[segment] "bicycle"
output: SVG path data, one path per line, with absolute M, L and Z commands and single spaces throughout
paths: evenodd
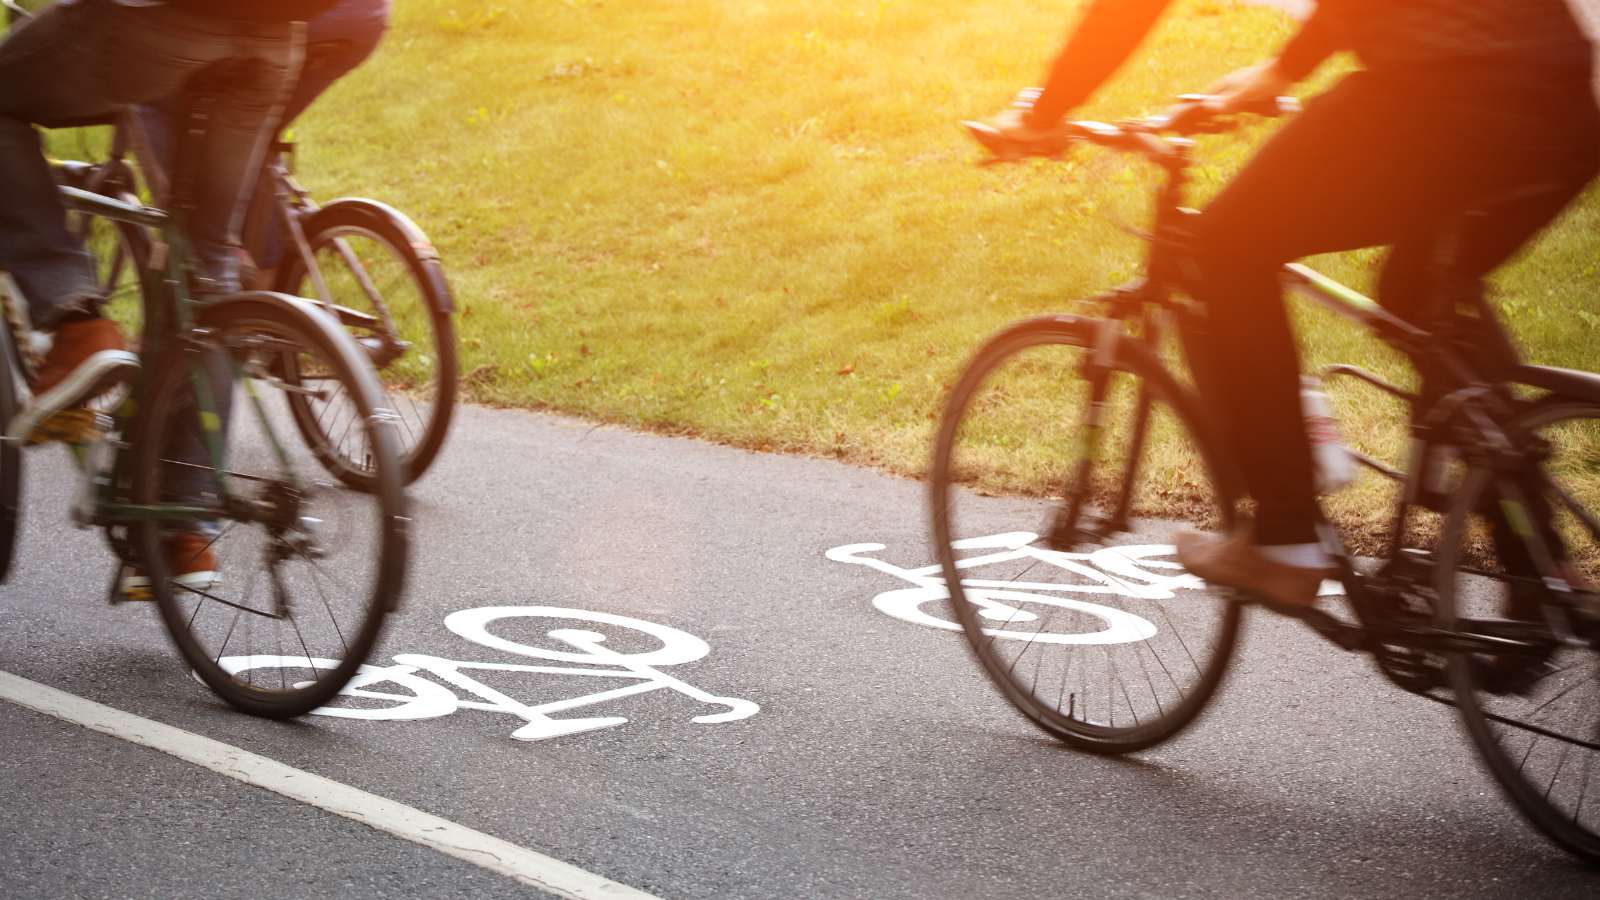
M 1094 602 L 1138 616 L 1154 630 L 1142 640 L 1111 644 L 1048 640 L 1102 627 L 1072 610 L 967 594 L 959 572 L 1003 534 L 1038 534 L 1038 546 L 984 583 L 1049 578 L 1039 560 L 1124 538 L 1139 545 L 1168 546 L 1181 527 L 1229 531 L 1248 512 L 1219 427 L 1200 396 L 1178 374 L 1195 309 L 1187 300 L 1186 208 L 1195 134 L 1228 131 L 1243 120 L 1210 115 L 1203 98 L 1190 98 L 1168 115 L 1119 123 L 1071 122 L 1050 154 L 1080 143 L 1109 148 L 1154 162 L 1159 181 L 1143 279 L 1086 302 L 1097 314 L 1044 316 L 1015 323 L 983 343 L 950 390 L 935 442 L 930 485 L 932 528 L 950 608 L 976 657 L 1010 703 L 1038 726 L 1075 749 L 1112 754 L 1138 751 L 1168 739 L 1193 722 L 1223 679 L 1249 597 L 1215 585 L 1170 596 L 1100 595 Z M 1600 478 L 1600 376 L 1519 363 L 1504 381 L 1483 376 L 1466 332 L 1510 344 L 1480 289 L 1460 288 L 1454 326 L 1428 331 L 1298 263 L 1282 271 L 1287 284 L 1448 378 L 1442 397 L 1426 400 L 1355 366 L 1331 366 L 1324 378 L 1354 378 L 1410 405 L 1413 425 L 1406 472 L 1356 453 L 1356 461 L 1404 485 L 1381 558 L 1354 560 L 1325 521 L 1319 531 L 1337 560 L 1337 578 L 1322 585 L 1324 599 L 1340 594 L 1353 619 L 1317 608 L 1288 612 L 1341 649 L 1369 654 L 1392 684 L 1456 708 L 1488 769 L 1528 820 L 1559 845 L 1590 862 L 1600 862 L 1600 788 L 1588 782 L 1600 743 L 1600 598 L 1590 586 L 1600 553 Z M 997 163 L 1041 154 L 977 123 L 964 123 Z M 1527 555 L 1533 570 L 1506 565 L 1497 539 Z M 1286 98 L 1257 112 L 1275 115 L 1294 111 Z M 1494 510 L 1511 527 L 1496 537 Z
M 269 289 L 314 300 L 352 333 L 389 388 L 402 428 L 402 464 L 407 484 L 420 478 L 435 461 L 448 433 L 457 398 L 459 367 L 453 317 L 455 302 L 438 253 L 424 233 L 409 217 L 379 200 L 345 197 L 320 206 L 293 177 L 294 143 L 277 140 L 262 173 L 272 193 L 272 221 L 257 221 L 245 244 L 259 247 L 259 230 L 279 225 L 287 239 L 286 256 Z M 139 204 L 142 183 L 149 197 L 168 196 L 169 186 L 137 118 L 124 113 L 115 120 L 106 157 L 98 162 L 59 161 L 53 165 L 60 183 Z M 359 446 L 343 441 L 327 404 L 316 405 L 299 396 L 291 400 L 295 426 L 324 467 L 347 485 L 366 491 L 377 486 Z M 148 265 L 147 243 L 113 234 L 92 234 L 106 223 L 93 216 L 82 216 L 75 227 L 98 259 L 104 295 L 114 299 L 139 289 L 136 272 Z M 12 0 L 0 0 L 14 21 L 29 14 Z M 118 317 L 132 325 L 133 310 L 122 310 Z M 129 156 L 141 162 L 137 172 Z
M 356 674 L 400 600 L 406 575 L 409 522 L 400 462 L 399 425 L 368 357 L 350 336 L 310 301 L 268 291 L 197 297 L 190 288 L 194 257 L 184 235 L 186 184 L 179 183 L 171 213 L 65 185 L 59 188 L 65 206 L 111 230 L 119 247 L 140 247 L 147 265 L 135 270 L 142 304 L 137 373 L 111 402 L 80 411 L 68 442 L 83 482 L 71 514 L 77 526 L 103 528 L 118 565 L 109 593 L 112 603 L 122 602 L 122 577 L 133 567 L 144 573 L 150 595 L 179 653 L 202 682 L 238 710 L 275 719 L 301 715 L 326 703 Z M 41 349 L 17 285 L 0 272 L 0 421 L 7 425 L 0 447 L 0 582 L 9 575 L 17 533 L 22 455 L 30 413 L 23 392 Z M 312 398 L 339 407 L 369 466 L 369 493 L 347 492 L 306 477 L 314 464 L 282 437 L 294 402 Z M 173 582 L 167 546 L 173 532 L 199 533 L 218 560 L 223 580 L 198 587 Z M 342 661 L 301 681 L 262 682 L 219 664 L 226 657 L 291 654 Z

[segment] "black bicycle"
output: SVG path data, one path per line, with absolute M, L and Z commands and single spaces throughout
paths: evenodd
M 1076 749 L 1119 754 L 1150 747 L 1192 723 L 1224 677 L 1248 598 L 1185 574 L 1172 555 L 1173 536 L 1183 528 L 1229 531 L 1249 512 L 1217 422 L 1187 380 L 1186 323 L 1203 312 L 1186 300 L 1188 211 L 1183 206 L 1195 133 L 1228 130 L 1240 119 L 1212 116 L 1202 99 L 1192 99 L 1167 116 L 1117 124 L 1071 123 L 1054 147 L 1020 146 L 982 125 L 967 124 L 996 162 L 1050 154 L 1071 144 L 1094 144 L 1152 160 L 1161 172 L 1145 278 L 1088 303 L 1099 315 L 1047 315 L 1008 327 L 983 344 L 951 390 L 937 436 L 931 478 L 932 525 L 952 611 L 988 675 L 1027 718 Z M 1508 378 L 1490 378 L 1480 367 L 1483 335 L 1511 346 L 1474 281 L 1452 290 L 1439 326 L 1424 330 L 1302 265 L 1284 270 L 1284 280 L 1444 377 L 1449 388 L 1426 400 L 1352 366 L 1335 366 L 1324 377 L 1355 377 L 1410 405 L 1413 442 L 1406 473 L 1362 456 L 1360 462 L 1405 484 L 1387 548 L 1377 559 L 1352 559 L 1326 524 L 1323 542 L 1337 554 L 1339 575 L 1321 593 L 1348 606 L 1350 618 L 1313 608 L 1295 615 L 1343 649 L 1367 652 L 1394 685 L 1456 707 L 1489 769 L 1532 823 L 1570 852 L 1600 863 L 1600 597 L 1594 590 L 1600 556 L 1600 376 L 1519 363 Z M 1281 101 L 1266 113 L 1287 112 L 1293 101 Z
M 254 223 L 255 229 L 280 228 L 288 243 L 285 258 L 268 287 L 274 291 L 312 299 L 354 336 L 383 379 L 399 418 L 403 472 L 408 483 L 421 477 L 435 461 L 448 433 L 457 400 L 459 371 L 453 297 L 439 254 L 414 221 L 388 204 L 364 198 L 341 198 L 320 206 L 293 176 L 294 144 L 277 140 L 262 173 L 273 194 L 272 215 Z M 137 205 L 144 199 L 169 196 L 170 187 L 136 115 L 124 114 L 116 118 L 105 158 L 94 162 L 58 162 L 55 167 L 59 183 Z M 307 393 L 289 399 L 296 427 L 324 467 L 343 482 L 362 491 L 376 488 L 371 464 L 348 424 L 335 417 L 336 406 Z M 149 266 L 148 240 L 130 238 L 99 217 L 79 215 L 73 225 L 97 259 L 110 314 L 136 329 L 139 305 L 115 301 L 138 293 L 140 271 Z M 13 21 L 28 14 L 13 0 L 1 0 Z M 258 246 L 257 235 L 247 235 L 246 245 Z

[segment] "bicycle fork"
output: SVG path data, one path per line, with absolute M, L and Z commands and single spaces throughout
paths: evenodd
M 1120 322 L 1112 318 L 1097 320 L 1092 353 L 1082 366 L 1080 376 L 1089 383 L 1089 401 L 1079 428 L 1074 451 L 1073 473 L 1064 490 L 1066 507 L 1058 510 L 1048 530 L 1050 547 L 1057 550 L 1068 549 L 1095 533 L 1079 527 L 1086 496 L 1092 491 L 1092 470 L 1097 459 L 1109 406 L 1110 383 L 1120 334 Z M 1148 408 L 1148 398 L 1142 385 L 1140 391 L 1140 413 L 1129 466 L 1139 453 L 1144 434 Z M 1129 483 L 1125 477 L 1117 515 L 1097 523 L 1100 529 L 1108 532 L 1120 529 L 1125 516 Z

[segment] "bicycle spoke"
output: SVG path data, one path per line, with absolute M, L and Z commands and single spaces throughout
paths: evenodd
M 1600 860 L 1600 837 L 1591 810 L 1597 793 L 1591 784 L 1600 740 L 1600 648 L 1585 644 L 1581 608 L 1585 586 L 1581 576 L 1600 559 L 1600 527 L 1590 508 L 1600 497 L 1594 486 L 1595 448 L 1600 447 L 1600 406 L 1554 396 L 1532 403 L 1506 430 L 1514 439 L 1539 448 L 1537 469 L 1505 473 L 1473 468 L 1463 480 L 1448 534 L 1441 539 L 1443 571 L 1455 571 L 1453 592 L 1447 597 L 1459 622 L 1508 618 L 1521 622 L 1550 618 L 1549 633 L 1522 654 L 1458 653 L 1451 660 L 1454 694 L 1475 743 L 1512 799 L 1541 830 L 1587 858 Z M 1567 582 L 1576 596 L 1554 590 L 1557 581 Z M 1576 625 L 1577 639 L 1565 634 Z
M 237 626 L 242 611 L 236 611 L 228 632 L 218 650 L 213 662 L 219 662 L 227 647 Z
M 1097 322 L 1036 320 L 1002 333 L 985 346 L 952 389 L 934 455 L 935 544 L 960 624 L 987 672 L 1021 711 L 1056 737 L 1106 753 L 1148 745 L 1190 721 L 1216 685 L 1231 648 L 1240 613 L 1211 587 L 1185 580 L 1176 565 L 1148 552 L 1124 557 L 1098 555 L 1115 547 L 1110 529 L 1090 528 L 1056 551 L 1051 533 L 1065 526 L 1062 510 L 1075 507 L 1089 520 L 1114 507 L 1130 517 L 1118 533 L 1140 548 L 1172 544 L 1175 531 L 1197 519 L 1211 528 L 1229 524 L 1232 512 L 1211 479 L 1199 433 L 1173 402 L 1176 387 L 1112 353 L 1103 359 L 1104 389 L 1089 395 L 1081 374 L 1092 347 L 1104 347 Z M 1144 518 L 1153 502 L 1159 511 L 1181 509 L 1189 521 Z M 1145 451 L 1155 445 L 1180 448 L 1171 458 L 1157 459 Z M 1091 425 L 1097 446 L 1087 453 L 1081 437 Z M 1004 539 L 1025 533 L 1032 541 L 1020 548 Z M 986 549 L 987 553 L 961 556 L 962 547 Z M 1092 416 L 1085 406 L 1090 399 L 1103 405 Z
M 312 581 L 316 587 L 323 606 L 327 612 L 339 639 L 344 653 L 348 654 L 349 650 L 348 645 L 340 628 L 337 617 L 333 612 L 326 593 L 323 589 L 321 584 L 314 575 Z M 323 571 L 302 548 L 296 547 L 295 552 L 311 565 L 315 572 Z
M 196 592 L 163 577 L 157 599 L 180 651 L 205 683 L 233 705 L 256 714 L 283 717 L 311 712 L 355 674 L 374 644 L 394 597 L 393 564 L 405 548 L 397 524 L 405 518 L 393 432 L 380 431 L 381 441 L 363 440 L 360 448 L 378 488 L 374 493 L 331 492 L 298 476 L 324 447 L 303 444 L 304 430 L 284 432 L 283 425 L 296 425 L 294 402 L 322 393 L 335 399 L 329 409 L 315 411 L 350 435 L 385 403 L 375 386 L 350 371 L 360 360 L 331 345 L 325 326 L 305 313 L 245 299 L 219 301 L 205 313 L 213 318 L 201 340 L 227 350 L 232 371 L 253 373 L 215 382 L 222 392 L 214 401 L 232 463 L 203 465 L 174 437 L 194 428 L 194 415 L 182 404 L 195 366 L 168 363 L 154 371 L 144 430 L 161 438 L 135 443 L 136 491 L 145 506 L 157 506 L 148 497 L 207 496 L 230 480 L 235 491 L 220 502 L 185 506 L 173 519 L 215 518 L 218 530 L 191 544 L 223 577 Z M 316 524 L 330 521 L 338 531 L 331 543 L 317 540 Z M 280 674 L 255 673 L 275 649 Z M 298 368 L 328 381 L 298 382 Z M 286 671 L 303 665 L 313 671 L 303 680 Z M 232 610 L 222 617 L 204 611 L 210 606 Z M 142 541 L 162 540 L 145 526 Z M 290 399 L 282 406 L 271 400 L 271 392 Z M 343 546 L 364 548 L 357 553 L 341 553 Z
M 315 664 L 311 653 L 299 626 L 294 617 L 289 617 L 288 620 L 296 635 L 300 645 L 305 655 L 307 666 L 314 674 L 313 676 L 314 680 L 320 680 L 320 670 Z
M 1139 663 L 1141 672 L 1144 676 L 1151 693 L 1152 698 L 1156 705 L 1158 714 L 1164 714 L 1165 710 L 1162 703 L 1154 681 L 1150 676 L 1148 668 L 1139 654 L 1137 644 L 1134 651 L 1135 660 Z

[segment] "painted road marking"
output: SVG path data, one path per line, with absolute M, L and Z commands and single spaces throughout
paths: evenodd
M 714 695 L 661 671 L 659 667 L 683 664 L 703 658 L 711 649 L 702 639 L 668 626 L 620 615 L 557 607 L 483 607 L 450 613 L 444 625 L 460 637 L 490 649 L 565 665 L 528 665 L 458 661 L 420 654 L 398 654 L 390 666 L 364 664 L 339 694 L 348 705 L 333 702 L 312 712 L 319 715 L 379 721 L 432 719 L 467 709 L 509 714 L 526 722 L 510 735 L 520 741 L 537 741 L 627 724 L 622 715 L 556 719 L 557 714 L 659 690 L 672 691 L 721 710 L 692 717 L 693 724 L 718 724 L 746 719 L 761 710 L 758 704 L 744 699 Z M 530 706 L 489 686 L 468 672 L 595 678 L 605 686 L 593 693 Z M 305 678 L 315 670 L 332 670 L 339 661 L 301 656 L 255 655 L 221 658 L 218 664 L 232 675 L 262 669 L 264 678 Z M 598 627 L 635 633 L 659 644 L 655 649 L 630 653 L 613 650 Z M 491 626 L 506 620 L 519 630 L 540 633 L 554 646 L 531 646 L 496 633 Z M 454 691 L 419 676 L 424 671 L 476 700 L 461 699 Z
M 979 617 L 1004 625 L 1021 624 L 1020 630 L 984 629 L 992 637 L 1044 643 L 1113 645 L 1147 640 L 1158 632 L 1154 625 L 1139 615 L 1069 595 L 1107 596 L 1170 601 L 1179 590 L 1203 589 L 1205 584 L 1168 559 L 1174 548 L 1162 544 L 1104 548 L 1091 553 L 1068 553 L 1036 546 L 1037 536 L 1030 532 L 1011 532 L 957 541 L 956 549 L 978 552 L 957 562 L 962 572 L 1028 559 L 1070 579 L 1065 581 L 999 581 L 963 577 L 964 596 L 979 608 Z M 933 614 L 930 609 L 949 597 L 939 563 L 907 569 L 873 555 L 887 548 L 880 543 L 846 545 L 828 550 L 826 556 L 833 561 L 864 566 L 899 578 L 915 586 L 878 594 L 872 605 L 892 617 L 915 624 L 948 630 L 960 630 L 960 624 Z M 1064 608 L 1086 614 L 1101 627 L 1094 631 L 1044 634 L 1027 624 L 1039 619 L 1028 605 Z
M 627 898 L 657 900 L 651 895 L 558 860 L 404 805 L 196 734 L 132 714 L 0 671 L 0 699 L 111 736 L 154 749 L 236 780 L 282 795 L 481 867 L 558 896 L 578 900 Z
M 962 577 L 964 598 L 978 608 L 978 617 L 998 625 L 983 632 L 994 638 L 1040 643 L 1083 645 L 1118 645 L 1149 640 L 1159 631 L 1152 622 L 1131 612 L 1078 598 L 1095 596 L 1150 601 L 1171 601 L 1185 592 L 1205 590 L 1206 582 L 1184 571 L 1175 559 L 1175 548 L 1162 543 L 1104 547 L 1085 553 L 1058 551 L 1038 546 L 1038 534 L 1019 531 L 958 540 L 951 545 L 957 550 L 974 552 L 956 561 L 957 568 L 964 573 L 990 566 L 1026 561 L 1062 579 L 1045 581 Z M 914 586 L 883 592 L 872 598 L 873 607 L 890 616 L 912 624 L 952 631 L 962 630 L 960 624 L 939 612 L 949 595 L 940 563 L 905 568 L 874 555 L 887 549 L 882 543 L 859 543 L 832 548 L 824 555 L 835 562 L 862 566 L 900 579 Z M 1081 623 L 1083 613 L 1098 629 L 1063 633 L 1045 632 L 1032 625 L 1041 617 L 1029 607 L 1073 610 L 1073 623 Z M 1342 584 L 1331 580 L 1323 583 L 1320 593 L 1325 596 L 1343 595 Z

